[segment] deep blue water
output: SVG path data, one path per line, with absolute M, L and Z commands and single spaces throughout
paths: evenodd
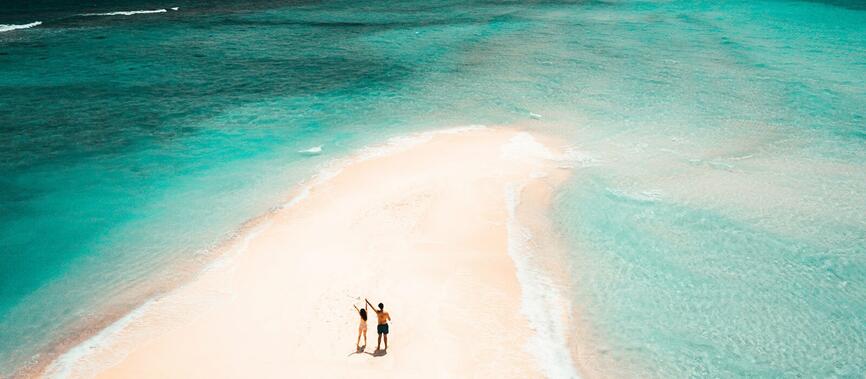
M 652 377 L 862 377 L 866 369 L 866 96 L 866 7 L 855 1 L 682 1 L 394 2 L 367 4 L 340 2 L 99 1 L 83 5 L 71 1 L 11 2 L 0 9 L 0 25 L 42 25 L 0 33 L 0 376 L 36 359 L 35 354 L 98 316 L 93 309 L 123 309 L 153 276 L 171 280 L 167 266 L 197 261 L 245 221 L 284 201 L 292 187 L 329 160 L 396 134 L 470 124 L 515 124 L 570 139 L 575 148 L 592 157 L 557 196 L 556 231 L 568 242 L 571 279 L 565 286 L 577 310 L 575 321 L 590 326 L 597 338 L 578 345 L 609 375 Z M 81 17 L 76 14 L 161 9 L 164 13 Z M 305 156 L 297 151 L 324 144 L 322 156 Z

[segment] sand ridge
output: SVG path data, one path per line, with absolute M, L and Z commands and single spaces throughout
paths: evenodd
M 383 375 L 387 377 L 539 377 L 546 374 L 538 359 L 525 347 L 533 332 L 521 306 L 521 286 L 508 251 L 508 192 L 518 187 L 532 186 L 519 198 L 521 208 L 544 209 L 557 185 L 568 175 L 556 158 L 557 143 L 509 128 L 470 128 L 458 132 L 429 134 L 400 149 L 353 162 L 306 190 L 303 199 L 273 214 L 235 241 L 228 256 L 182 287 L 142 308 L 104 342 L 60 359 L 48 369 L 48 376 L 91 377 L 284 377 L 288 374 L 319 377 Z M 355 351 L 358 317 L 351 304 L 361 305 L 365 296 L 373 303 L 383 302 L 393 318 L 388 352 L 376 352 L 375 316 L 371 314 L 366 349 Z

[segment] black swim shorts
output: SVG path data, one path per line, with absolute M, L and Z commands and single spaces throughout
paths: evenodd
M 389 332 L 389 325 L 387 324 L 380 324 L 378 325 L 377 326 L 377 333 L 380 334 L 386 334 L 386 336 Z

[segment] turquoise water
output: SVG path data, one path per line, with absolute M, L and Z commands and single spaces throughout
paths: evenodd
M 0 34 L 0 376 L 38 359 L 38 352 L 100 317 L 96 309 L 128 309 L 152 289 L 144 284 L 181 275 L 165 268 L 201 260 L 245 221 L 286 200 L 292 187 L 329 160 L 396 134 L 470 124 L 514 124 L 565 137 L 589 157 L 556 199 L 556 231 L 568 243 L 569 293 L 576 310 L 574 320 L 590 327 L 598 338 L 580 346 L 609 375 L 652 377 L 862 377 L 866 371 L 866 98 L 866 8 L 859 2 L 832 1 L 532 2 L 408 2 L 358 5 L 351 2 L 98 2 L 86 7 L 67 0 L 34 5 L 16 1 L 0 10 L 0 25 L 43 24 Z M 79 16 L 75 14 L 159 9 L 166 12 L 125 16 Z M 322 155 L 308 156 L 297 151 L 323 144 Z

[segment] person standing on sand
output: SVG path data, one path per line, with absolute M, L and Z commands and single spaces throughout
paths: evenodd
M 360 340 L 363 333 L 364 339 L 364 347 L 367 343 L 367 321 L 368 317 L 366 309 L 367 309 L 367 304 L 364 305 L 364 309 L 359 309 L 356 305 L 352 304 L 358 312 L 360 317 L 360 321 L 358 331 L 358 335 L 356 343 L 356 347 L 360 349 L 361 345 L 360 344 Z
M 377 316 L 378 323 L 377 328 L 378 338 L 377 347 L 376 351 L 380 350 L 380 346 L 384 334 L 385 350 L 387 350 L 388 346 L 388 336 L 389 330 L 388 323 L 391 319 L 388 312 L 384 311 L 384 307 L 383 303 L 378 303 L 378 310 L 365 298 L 366 304 L 370 306 L 376 312 Z

